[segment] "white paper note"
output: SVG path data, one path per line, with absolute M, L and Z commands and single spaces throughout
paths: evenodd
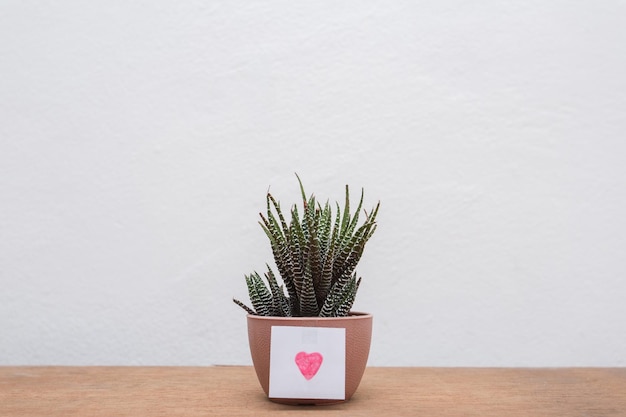
M 270 360 L 270 374 L 269 397 L 274 398 L 325 399 L 334 399 L 341 400 L 345 399 L 345 328 L 300 327 L 294 326 L 272 326 Z

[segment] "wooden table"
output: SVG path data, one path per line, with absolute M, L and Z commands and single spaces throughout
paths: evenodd
M 331 415 L 387 417 L 404 416 L 530 416 L 534 417 L 549 416 L 567 417 L 578 416 L 626 416 L 626 368 L 489 369 L 485 368 L 368 368 L 357 392 L 350 402 L 331 406 L 288 406 L 272 403 L 266 399 L 251 367 L 0 367 L 0 417 L 48 416 L 261 416 Z

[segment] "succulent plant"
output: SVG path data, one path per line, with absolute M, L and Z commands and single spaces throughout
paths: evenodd
M 283 316 L 306 317 L 310 316 L 331 317 L 347 316 L 353 304 L 361 279 L 356 276 L 355 269 L 363 253 L 365 245 L 376 229 L 376 219 L 380 202 L 368 213 L 364 210 L 365 219 L 362 224 L 358 225 L 364 194 L 363 189 L 357 209 L 351 215 L 349 189 L 345 187 L 345 203 L 342 211 L 338 203 L 334 216 L 329 202 L 322 207 L 313 194 L 307 199 L 301 180 L 298 176 L 303 205 L 301 217 L 296 204 L 291 208 L 291 219 L 288 225 L 276 199 L 268 191 L 267 198 L 267 215 L 260 214 L 260 224 L 270 241 L 275 263 L 283 283 L 280 287 L 271 266 L 267 265 L 265 280 L 256 272 L 245 276 L 252 309 L 237 299 L 232 300 L 250 314 L 265 316 Z

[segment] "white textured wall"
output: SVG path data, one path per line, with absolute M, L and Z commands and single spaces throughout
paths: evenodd
M 43 2 L 8 0 L 0 4 L 0 364 L 134 364 L 165 365 L 250 364 L 244 314 L 231 301 L 231 296 L 246 298 L 243 276 L 272 259 L 265 236 L 256 223 L 268 186 L 286 205 L 299 198 L 295 170 L 318 198 L 340 199 L 346 182 L 356 190 L 365 186 L 368 207 L 382 199 L 379 227 L 358 270 L 364 279 L 356 307 L 376 315 L 370 365 L 497 366 L 626 366 L 626 52 L 626 5 L 619 1 L 551 1 L 241 2 L 169 1 Z

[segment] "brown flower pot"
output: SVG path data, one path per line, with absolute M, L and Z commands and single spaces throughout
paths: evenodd
M 353 312 L 347 317 L 334 317 L 330 318 L 310 317 L 282 317 L 247 315 L 249 343 L 253 362 L 259 381 L 265 393 L 269 396 L 270 356 L 271 340 L 271 326 L 330 327 L 328 328 L 345 328 L 346 335 L 345 388 L 345 400 L 312 399 L 268 398 L 272 401 L 285 404 L 331 404 L 343 402 L 349 400 L 356 390 L 360 382 L 367 363 L 370 347 L 373 318 L 371 314 Z

